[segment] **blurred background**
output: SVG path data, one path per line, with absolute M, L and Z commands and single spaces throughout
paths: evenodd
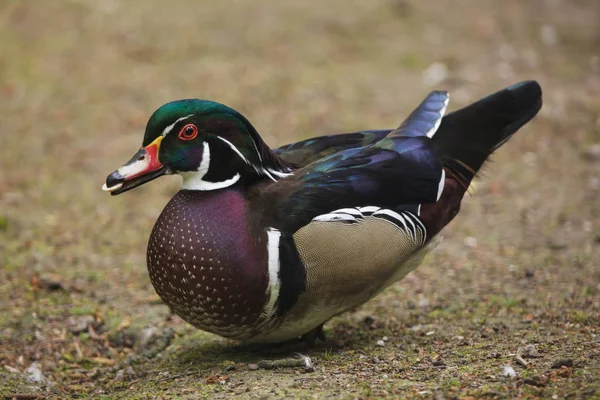
M 531 0 L 426 2 L 414 0 L 328 1 L 142 1 L 92 0 L 32 1 L 4 0 L 0 4 L 0 359 L 0 393 L 38 392 L 50 396 L 118 394 L 125 388 L 145 398 L 193 393 L 252 393 L 268 396 L 427 396 L 442 392 L 454 396 L 485 396 L 486 391 L 507 396 L 593 393 L 598 371 L 598 322 L 600 318 L 600 97 L 600 3 L 596 0 Z M 156 216 L 178 187 L 178 178 L 168 176 L 114 199 L 99 190 L 106 176 L 139 149 L 147 119 L 162 103 L 181 98 L 197 97 L 222 102 L 244 113 L 272 147 L 317 135 L 397 126 L 430 90 L 450 90 L 450 111 L 525 78 L 539 80 L 545 93 L 542 112 L 497 153 L 456 219 L 445 231 L 444 243 L 418 270 L 358 311 L 335 319 L 328 325 L 330 341 L 309 353 L 323 366 L 315 373 L 320 381 L 295 381 L 285 373 L 248 372 L 244 366 L 228 373 L 223 385 L 210 385 L 209 377 L 222 375 L 222 362 L 245 363 L 260 356 L 231 350 L 235 344 L 195 330 L 171 316 L 155 295 L 145 268 L 145 244 Z M 126 363 L 127 354 L 142 354 L 141 342 L 150 328 L 171 335 L 160 372 L 172 376 L 192 365 L 199 375 L 149 386 L 158 380 L 156 365 L 132 367 Z M 533 343 L 542 354 L 525 368 L 509 357 L 524 343 Z M 514 364 L 522 385 L 515 386 L 498 378 L 504 364 Z M 563 375 L 553 376 L 552 364 L 563 357 L 576 359 Z M 439 359 L 449 368 L 426 369 Z M 374 344 L 386 335 L 385 349 Z M 540 385 L 528 385 L 526 379 L 539 379 Z M 457 352 L 454 345 L 468 343 Z

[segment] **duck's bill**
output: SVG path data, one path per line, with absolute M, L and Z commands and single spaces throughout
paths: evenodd
M 118 195 L 143 184 L 169 173 L 169 169 L 158 160 L 158 153 L 162 137 L 159 137 L 149 145 L 140 149 L 128 162 L 108 176 L 102 190 L 109 192 L 113 195 Z

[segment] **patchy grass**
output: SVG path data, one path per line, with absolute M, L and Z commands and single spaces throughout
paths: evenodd
M 600 268 L 600 157 L 594 146 L 600 143 L 600 70 L 597 1 L 558 2 L 454 1 L 451 7 L 427 2 L 386 0 L 363 2 L 250 2 L 70 1 L 33 3 L 9 0 L 0 4 L 0 121 L 0 365 L 0 398 L 24 395 L 52 398 L 246 398 L 600 398 Z M 360 309 L 335 318 L 326 327 L 328 341 L 309 349 L 299 344 L 245 347 L 194 329 L 169 314 L 154 293 L 145 269 L 145 246 L 153 221 L 179 184 L 167 177 L 113 199 L 98 190 L 107 174 L 130 157 L 140 143 L 147 117 L 160 105 L 175 98 L 200 97 L 224 102 L 245 113 L 269 143 L 276 145 L 318 134 L 396 126 L 431 88 L 421 73 L 436 61 L 445 65 L 448 75 L 434 87 L 452 91 L 452 109 L 519 80 L 535 78 L 543 85 L 545 105 L 539 116 L 500 150 L 457 218 L 445 231 L 445 240 L 420 268 Z M 313 360 L 314 373 L 300 368 L 268 370 L 253 368 L 260 360 L 292 357 L 298 351 Z M 514 356 L 531 343 L 540 354 L 521 363 Z M 515 369 L 516 377 L 502 376 L 505 364 Z M 37 367 L 42 381 L 27 380 Z

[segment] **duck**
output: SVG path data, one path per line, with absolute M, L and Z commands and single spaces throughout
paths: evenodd
M 462 198 L 488 158 L 538 113 L 542 105 L 542 89 L 536 81 L 526 81 L 507 87 L 459 110 L 446 114 L 450 94 L 445 91 L 432 91 L 396 129 L 368 130 L 316 137 L 271 149 L 244 115 L 225 105 L 208 100 L 188 99 L 169 102 L 156 110 L 147 123 L 141 147 L 130 160 L 108 175 L 102 189 L 116 196 L 162 176 L 176 174 L 183 178 L 181 188 L 163 209 L 150 234 L 147 249 L 147 265 L 153 289 L 175 314 L 199 329 L 242 342 L 280 342 L 302 339 L 313 344 L 316 339 L 324 340 L 323 325 L 333 317 L 364 304 L 416 268 L 439 241 L 439 232 L 459 214 Z

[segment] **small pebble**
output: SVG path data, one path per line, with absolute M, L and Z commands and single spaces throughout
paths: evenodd
M 583 153 L 586 159 L 592 161 L 596 161 L 600 160 L 600 143 L 596 143 L 588 147 Z
M 465 239 L 464 237 L 464 245 L 472 248 L 478 247 L 477 246 L 478 243 L 476 238 L 472 237 L 466 237 Z
M 434 86 L 438 85 L 444 81 L 447 77 L 448 73 L 448 69 L 446 65 L 439 62 L 435 62 L 429 66 L 422 74 L 423 83 L 428 86 Z
M 502 376 L 514 378 L 517 375 L 513 367 L 509 365 L 505 365 L 503 368 Z
M 377 346 L 383 347 L 385 346 L 385 342 L 382 340 L 378 340 L 377 342 Z
M 248 363 L 248 368 L 250 371 L 254 371 L 259 369 L 259 366 L 257 364 L 253 363 L 249 364 Z
M 3 367 L 8 371 L 12 373 L 13 373 L 17 374 L 21 372 L 17 369 L 13 367 L 6 365 Z
M 123 382 L 124 381 L 130 380 L 134 378 L 135 377 L 135 373 L 132 367 L 131 366 L 127 366 L 126 368 L 118 370 L 115 376 L 115 380 Z
M 80 316 L 72 316 L 67 320 L 67 324 L 70 332 L 75 334 L 87 331 L 89 325 L 93 325 L 96 321 L 93 315 L 82 315 Z
M 554 26 L 547 24 L 541 26 L 540 32 L 540 36 L 543 43 L 548 46 L 553 46 L 557 44 L 558 42 L 558 34 L 556 29 Z
M 385 342 L 389 341 L 389 338 L 386 336 L 385 336 L 381 339 Z
M 524 164 L 525 164 L 529 167 L 535 167 L 537 163 L 537 158 L 538 160 L 537 154 L 533 152 L 527 152 L 523 154 L 522 159 Z
M 38 363 L 32 363 L 24 372 L 26 378 L 33 382 L 38 383 L 44 381 L 44 377 Z
M 534 344 L 529 344 L 519 348 L 518 347 L 517 354 L 522 356 L 523 357 L 539 357 L 540 355 L 536 348 Z

